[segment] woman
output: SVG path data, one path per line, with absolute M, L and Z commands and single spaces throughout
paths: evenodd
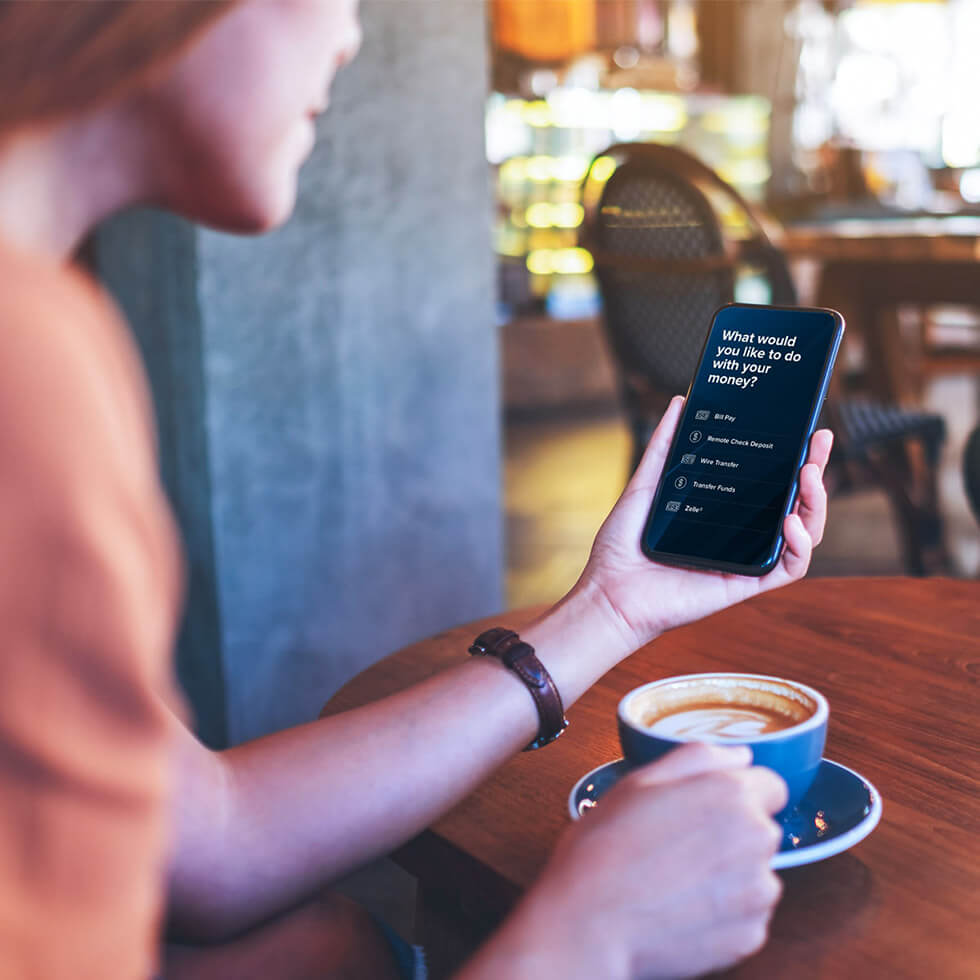
M 313 116 L 325 109 L 331 78 L 360 44 L 355 0 L 242 0 L 236 3 L 91 3 L 0 4 L 0 554 L 9 573 L 0 578 L 0 617 L 6 633 L 0 669 L 2 780 L 0 960 L 9 976 L 143 978 L 153 971 L 165 893 L 171 934 L 185 942 L 168 956 L 167 976 L 398 976 L 390 945 L 366 917 L 323 890 L 334 879 L 415 835 L 539 733 L 539 711 L 521 680 L 497 660 L 462 656 L 459 666 L 385 701 L 217 753 L 202 747 L 170 707 L 169 660 L 179 609 L 181 572 L 174 528 L 156 477 L 145 384 L 120 318 L 94 284 L 71 266 L 71 252 L 99 220 L 123 207 L 146 202 L 227 230 L 262 231 L 286 220 L 294 202 L 297 170 L 313 144 Z M 752 768 L 743 751 L 694 746 L 626 779 L 593 818 L 569 829 L 536 887 L 463 971 L 465 977 L 689 975 L 730 964 L 761 946 L 780 887 L 767 865 L 780 834 L 770 815 L 782 808 L 786 788 L 768 771 Z M 803 576 L 826 518 L 822 475 L 831 434 L 818 431 L 802 474 L 799 510 L 785 521 L 786 551 L 777 569 L 761 580 L 663 568 L 638 552 L 639 533 L 682 403 L 674 398 L 627 490 L 599 533 L 584 575 L 568 595 L 524 633 L 568 706 L 613 665 L 662 632 Z

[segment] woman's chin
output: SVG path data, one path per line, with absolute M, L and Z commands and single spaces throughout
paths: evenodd
M 243 216 L 241 222 L 234 227 L 229 227 L 224 230 L 240 234 L 256 235 L 268 232 L 280 227 L 287 222 L 292 215 L 295 203 L 295 197 L 292 197 L 288 202 L 276 207 L 253 212 Z
M 255 235 L 270 231 L 283 225 L 292 215 L 296 200 L 296 186 L 293 180 L 288 187 L 284 185 L 264 194 L 241 195 L 237 200 L 223 202 L 224 206 L 219 208 L 209 207 L 206 213 L 191 213 L 183 215 L 219 231 L 237 234 Z

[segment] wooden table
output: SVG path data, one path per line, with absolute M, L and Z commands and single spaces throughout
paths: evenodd
M 980 308 L 980 216 L 948 216 L 940 217 L 851 219 L 787 226 L 778 243 L 791 259 L 813 259 L 821 266 L 815 302 L 841 311 L 863 339 L 868 382 L 877 399 L 889 402 L 914 402 L 915 388 L 897 325 L 895 310 L 901 304 L 919 305 L 960 304 Z M 960 361 L 959 367 L 976 370 L 978 360 Z
M 395 856 L 420 881 L 421 939 L 429 944 L 438 977 L 480 940 L 538 875 L 559 834 L 568 824 L 566 798 L 580 774 L 619 755 L 614 716 L 619 697 L 642 682 L 678 673 L 731 669 L 784 675 L 819 688 L 832 705 L 826 755 L 865 774 L 883 794 L 884 812 L 880 827 L 854 849 L 820 863 L 782 872 L 786 888 L 765 950 L 731 972 L 738 978 L 923 978 L 976 980 L 980 973 L 980 743 L 980 583 L 951 579 L 810 579 L 670 633 L 611 671 L 568 712 L 570 727 L 562 738 L 544 750 L 518 755 L 483 786 Z M 356 678 L 330 701 L 330 711 L 352 707 L 396 691 L 458 661 L 481 624 L 470 624 L 408 647 Z M 535 612 L 527 610 L 488 619 L 520 628 Z
M 822 222 L 797 223 L 784 227 L 781 246 L 791 254 L 803 254 L 826 261 L 843 262 L 889 261 L 895 263 L 935 262 L 966 263 L 980 263 L 980 217 L 951 215 L 902 218 L 848 218 Z

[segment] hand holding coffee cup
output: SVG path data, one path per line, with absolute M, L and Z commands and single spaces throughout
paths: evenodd
M 701 742 L 750 747 L 754 764 L 772 769 L 782 777 L 789 789 L 789 802 L 777 819 L 798 803 L 809 788 L 820 765 L 825 742 L 829 710 L 825 698 L 811 687 L 777 677 L 737 673 L 707 673 L 673 677 L 655 681 L 634 689 L 621 700 L 617 710 L 619 734 L 624 757 L 632 763 L 640 765 L 656 760 L 684 743 Z
M 564 835 L 531 899 L 564 922 L 570 937 L 600 935 L 602 942 L 576 944 L 621 964 L 629 961 L 632 976 L 689 976 L 726 967 L 762 947 L 782 887 L 771 866 L 784 838 L 778 819 L 804 795 L 820 766 L 829 711 L 825 699 L 812 688 L 779 678 L 746 674 L 719 673 L 674 677 L 641 686 L 625 696 L 618 706 L 619 735 L 627 764 L 613 762 L 585 776 L 570 796 L 573 823 Z M 575 803 L 581 783 L 612 765 L 617 770 L 599 805 L 583 820 Z M 583 956 L 582 971 L 596 976 L 615 975 L 603 962 L 587 963 Z
M 610 977 L 625 974 L 647 977 L 693 976 L 727 967 L 758 950 L 766 940 L 768 923 L 783 889 L 770 864 L 783 836 L 771 815 L 782 808 L 786 799 L 784 784 L 768 770 L 750 766 L 750 752 L 717 745 L 692 744 L 680 748 L 655 764 L 635 768 L 612 785 L 597 809 L 568 826 L 536 887 L 531 890 L 517 918 L 535 933 L 563 937 L 576 956 L 574 976 Z

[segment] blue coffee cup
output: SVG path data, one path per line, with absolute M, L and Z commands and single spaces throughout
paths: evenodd
M 752 751 L 754 764 L 771 768 L 786 781 L 790 799 L 782 817 L 802 799 L 816 775 L 823 755 L 829 714 L 828 702 L 819 692 L 805 685 L 778 677 L 741 673 L 708 673 L 677 676 L 654 681 L 632 690 L 621 699 L 617 710 L 618 730 L 624 757 L 635 766 L 651 762 L 689 741 L 731 745 L 748 745 Z

